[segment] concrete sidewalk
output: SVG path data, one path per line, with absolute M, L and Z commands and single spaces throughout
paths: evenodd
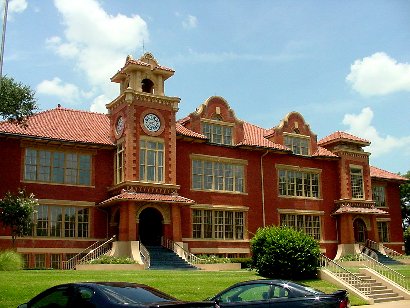
M 410 300 L 402 300 L 400 301 L 394 301 L 378 303 L 370 305 L 354 306 L 350 306 L 353 308 L 353 307 L 370 308 L 393 308 L 409 308 L 410 306 Z

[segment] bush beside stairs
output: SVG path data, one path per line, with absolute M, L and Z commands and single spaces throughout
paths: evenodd
M 190 264 L 171 250 L 161 246 L 146 246 L 150 256 L 150 270 L 194 270 L 198 269 L 198 268 Z

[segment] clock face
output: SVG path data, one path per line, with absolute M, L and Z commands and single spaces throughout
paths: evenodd
M 152 113 L 149 113 L 144 117 L 143 122 L 145 127 L 148 131 L 152 132 L 156 132 L 160 129 L 161 125 L 161 122 L 158 116 Z
M 115 128 L 116 132 L 117 135 L 120 136 L 122 134 L 124 127 L 125 122 L 123 117 L 121 115 L 117 120 Z

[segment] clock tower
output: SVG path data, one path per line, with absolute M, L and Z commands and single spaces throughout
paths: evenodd
M 176 183 L 176 114 L 180 100 L 178 97 L 170 97 L 165 95 L 164 84 L 167 79 L 173 76 L 174 70 L 160 65 L 151 53 L 146 53 L 137 60 L 130 56 L 126 58 L 125 64 L 110 80 L 119 84 L 120 95 L 107 105 L 111 126 L 111 137 L 116 146 L 114 161 L 114 172 L 113 185 L 109 190 L 111 197 L 100 205 L 110 208 L 110 232 L 118 235 L 118 239 L 121 243 L 139 241 L 147 245 L 160 245 L 161 238 L 167 238 L 177 242 L 181 240 L 180 207 L 194 202 L 177 194 L 180 187 Z

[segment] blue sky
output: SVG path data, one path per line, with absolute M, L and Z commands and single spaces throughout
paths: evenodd
M 406 173 L 410 168 L 410 0 L 339 1 L 209 0 L 205 1 L 171 0 L 164 1 L 110 0 L 10 0 L 4 56 L 3 73 L 35 89 L 40 110 L 55 108 L 60 103 L 63 107 L 105 112 L 105 105 L 118 95 L 118 84 L 110 84 L 110 78 L 124 65 L 127 54 L 139 59 L 144 50 L 152 53 L 160 64 L 175 69 L 175 75 L 166 82 L 166 95 L 181 97 L 180 109 L 177 116 L 181 118 L 192 112 L 210 96 L 217 95 L 224 97 L 240 119 L 265 128 L 275 127 L 291 111 L 299 111 L 320 139 L 338 130 L 348 132 L 371 141 L 371 146 L 365 149 L 372 153 L 370 160 L 372 165 L 394 172 Z

